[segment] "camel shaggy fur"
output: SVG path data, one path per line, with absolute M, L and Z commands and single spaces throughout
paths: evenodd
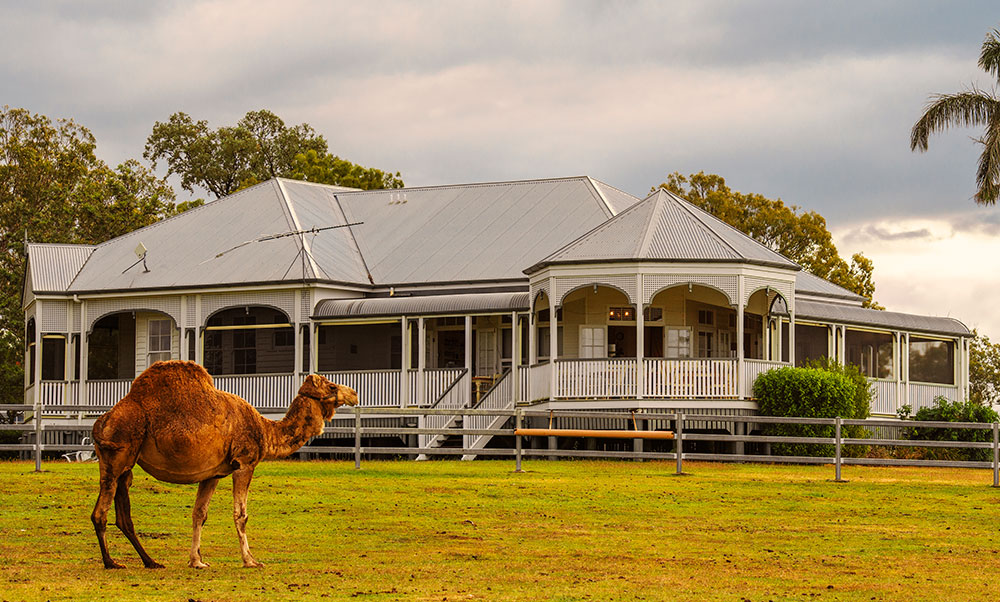
M 100 469 L 100 490 L 92 516 L 105 568 L 123 568 L 109 556 L 105 537 L 108 511 L 113 499 L 115 506 L 115 523 L 133 545 L 147 568 L 163 568 L 146 553 L 139 541 L 132 522 L 128 489 L 132 482 L 132 469 L 136 463 L 154 478 L 171 483 L 199 483 L 193 511 L 193 538 L 188 565 L 197 569 L 208 566 L 201 558 L 200 541 L 210 499 L 220 479 L 233 474 L 234 516 L 244 567 L 262 567 L 251 555 L 244 529 L 248 519 L 246 501 L 254 469 L 261 460 L 286 457 L 322 431 L 325 421 L 330 419 L 338 406 L 358 404 L 354 389 L 334 384 L 314 373 L 306 378 L 283 419 L 279 421 L 266 420 L 246 400 L 215 388 L 212 378 L 201 365 L 185 361 L 156 362 L 136 378 L 128 394 L 95 422 L 92 435 Z

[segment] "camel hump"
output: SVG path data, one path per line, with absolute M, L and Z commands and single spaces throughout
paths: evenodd
M 143 399 L 159 398 L 168 391 L 178 395 L 185 396 L 189 395 L 195 398 L 203 397 L 208 391 L 214 391 L 214 382 L 210 374 L 200 365 L 195 362 L 189 361 L 170 360 L 156 362 L 139 375 L 134 381 L 128 396 Z

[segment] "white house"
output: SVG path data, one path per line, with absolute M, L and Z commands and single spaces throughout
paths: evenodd
M 133 378 L 154 361 L 170 358 L 191 359 L 206 365 L 219 387 L 241 395 L 264 411 L 284 409 L 305 373 L 318 372 L 357 389 L 363 406 L 510 407 L 518 401 L 553 408 L 651 408 L 753 414 L 752 382 L 763 370 L 826 356 L 859 366 L 874 384 L 873 414 L 892 415 L 902 403 L 918 407 L 940 394 L 957 400 L 967 396 L 969 330 L 957 320 L 864 309 L 859 296 L 803 271 L 799 266 L 674 195 L 661 190 L 642 200 L 588 177 L 366 191 L 277 178 L 97 246 L 29 244 L 23 301 L 27 331 L 25 401 L 109 406 L 123 396 Z

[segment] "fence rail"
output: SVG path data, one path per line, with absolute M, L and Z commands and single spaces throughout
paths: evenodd
M 968 467 L 992 469 L 994 486 L 1000 486 L 1000 423 L 919 422 L 882 419 L 852 420 L 837 418 L 814 418 L 718 415 L 644 411 L 635 413 L 641 424 L 671 424 L 675 435 L 669 451 L 557 449 L 526 449 L 515 431 L 525 419 L 538 418 L 549 420 L 556 418 L 623 419 L 623 413 L 611 411 L 540 411 L 521 408 L 391 408 L 340 408 L 324 434 L 342 438 L 353 436 L 353 445 L 321 445 L 315 440 L 301 449 L 302 453 L 323 454 L 353 454 L 358 468 L 363 455 L 422 456 L 458 455 L 472 458 L 478 455 L 515 458 L 518 468 L 523 457 L 619 458 L 675 460 L 678 473 L 683 473 L 683 460 L 826 464 L 833 464 L 837 481 L 841 479 L 841 468 L 845 465 Z M 89 431 L 87 424 L 48 419 L 41 422 L 4 425 L 2 429 L 34 433 L 35 442 L 0 445 L 0 451 L 23 451 L 33 455 L 39 470 L 43 452 L 84 451 L 94 448 L 74 443 L 44 443 L 40 435 L 48 432 Z M 991 450 L 990 461 L 844 457 L 843 446 L 871 446 Z M 937 428 L 991 432 L 990 441 L 948 441 L 903 439 L 882 436 L 870 438 L 844 437 L 842 430 L 845 426 L 904 428 L 908 427 Z M 834 455 L 819 457 L 737 453 L 704 453 L 685 450 L 685 446 L 700 442 L 747 444 L 803 443 L 834 445 Z M 764 435 L 685 432 L 685 425 L 707 421 L 732 424 L 731 433 L 747 433 L 750 425 L 781 424 L 815 425 L 835 428 L 833 437 L 797 437 Z M 417 435 L 425 444 L 418 448 L 362 445 L 364 435 L 387 435 L 399 436 Z M 505 435 L 515 442 L 514 448 L 469 448 L 470 437 Z M 363 423 L 362 417 L 368 418 L 417 416 L 418 428 Z M 492 424 L 503 424 L 502 418 L 514 418 L 514 428 L 470 428 L 487 423 L 477 420 L 460 429 L 451 418 L 458 417 L 486 417 Z M 105 406 L 63 405 L 41 407 L 42 412 L 52 409 L 83 413 L 105 410 Z M 464 441 L 462 447 L 432 447 L 428 444 L 437 437 L 458 436 Z M 0 409 L 30 413 L 35 407 L 27 404 L 5 404 Z M 467 380 L 463 374 L 456 382 Z M 636 431 L 636 441 L 642 432 Z

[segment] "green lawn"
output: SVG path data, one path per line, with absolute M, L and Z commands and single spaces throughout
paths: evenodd
M 30 463 L 0 463 L 0 600 L 250 600 L 254 599 L 473 600 L 891 600 L 994 599 L 1000 589 L 1000 494 L 987 471 L 923 468 L 845 468 L 846 484 L 831 483 L 832 468 L 685 463 L 692 476 L 674 477 L 672 463 L 561 461 L 525 461 L 525 474 L 512 473 L 513 462 L 366 462 L 359 473 L 347 462 L 273 462 L 260 465 L 250 496 L 249 542 L 264 570 L 242 569 L 231 517 L 231 482 L 223 480 L 213 502 L 201 549 L 211 567 L 201 572 L 186 568 L 194 487 L 160 484 L 137 468 L 132 498 L 135 524 L 150 554 L 168 568 L 146 571 L 121 532 L 109 526 L 111 554 L 130 568 L 120 571 L 104 571 L 89 518 L 96 493 L 97 465 L 48 462 L 40 475 Z

